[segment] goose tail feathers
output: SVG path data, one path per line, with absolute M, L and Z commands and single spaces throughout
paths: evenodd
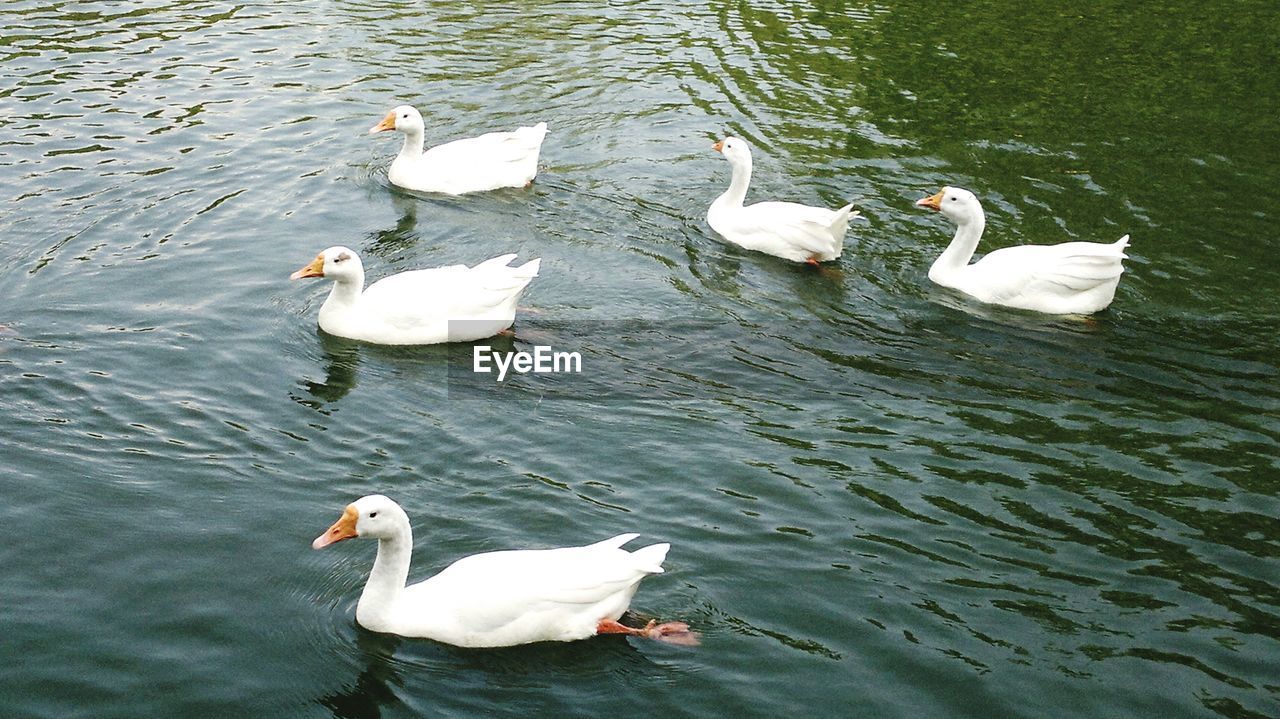
M 634 566 L 639 570 L 652 574 L 659 574 L 664 572 L 662 564 L 670 547 L 670 543 L 661 543 L 644 547 L 631 553 Z

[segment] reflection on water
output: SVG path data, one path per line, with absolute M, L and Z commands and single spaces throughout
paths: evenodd
M 384 258 L 392 258 L 413 247 L 420 238 L 417 231 L 419 207 L 424 200 L 396 189 L 390 191 L 394 206 L 399 216 L 394 226 L 368 233 L 362 245 L 373 255 Z M 376 280 L 368 280 L 369 283 Z
M 294 397 L 295 401 L 299 401 L 318 409 L 327 404 L 334 403 L 346 396 L 357 385 L 357 371 L 360 360 L 360 347 L 359 343 L 316 330 L 324 356 L 324 379 L 318 382 L 303 378 L 299 384 L 315 399 L 310 400 Z
M 392 657 L 400 642 L 397 638 L 368 632 L 360 632 L 357 640 L 356 651 L 363 666 L 354 682 L 343 690 L 320 698 L 317 703 L 331 711 L 334 719 L 376 719 L 383 716 L 383 707 L 405 708 L 391 688 L 401 686 L 396 664 Z

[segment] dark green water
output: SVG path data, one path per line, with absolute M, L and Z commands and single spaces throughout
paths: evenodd
M 2 714 L 7 717 L 804 716 L 1274 716 L 1280 713 L 1280 367 L 1277 205 L 1280 182 L 1280 15 L 1270 2 L 953 5 L 530 3 L 504 9 L 445 2 L 147 2 L 0 4 L 0 408 Z M 627 530 L 673 544 L 667 573 L 644 582 L 634 607 L 694 624 L 705 636 L 697 650 L 616 639 L 476 652 L 367 634 L 352 615 L 374 547 L 355 542 L 314 553 L 308 546 L 352 498 L 377 491 L 396 497 L 416 521 L 415 579 L 477 550 L 583 543 Z M 583 350 L 586 376 L 550 384 L 468 385 L 457 369 L 470 348 L 381 349 L 323 338 L 313 324 L 326 288 L 286 277 L 332 243 L 359 249 L 371 276 L 516 252 L 544 258 L 514 342 Z M 985 246 L 1133 236 L 1128 269 L 1111 309 L 1086 323 L 983 308 L 929 285 L 924 274 L 951 234 L 943 219 L 910 206 L 945 183 L 975 189 L 989 213 Z M 455 199 L 412 196 L 390 188 L 384 174 L 397 142 L 363 133 L 397 102 L 417 104 L 435 141 L 545 120 L 552 128 L 534 188 Z M 719 244 L 703 220 L 729 169 L 709 145 L 731 131 L 755 147 L 753 196 L 835 205 L 852 198 L 862 212 L 838 266 L 819 273 Z

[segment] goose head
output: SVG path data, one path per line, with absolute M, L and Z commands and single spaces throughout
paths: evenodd
M 734 165 L 745 165 L 749 166 L 751 162 L 751 155 L 750 150 L 746 142 L 737 137 L 729 136 L 713 145 L 713 149 L 721 153 Z
M 402 534 L 409 523 L 408 517 L 400 506 L 394 501 L 384 495 L 370 495 L 361 498 L 348 505 L 339 519 L 327 530 L 312 542 L 313 549 L 321 549 L 337 542 L 352 538 L 394 539 Z
M 971 191 L 957 187 L 943 187 L 937 194 L 917 201 L 916 206 L 940 212 L 957 225 L 968 225 L 982 219 L 983 212 L 976 196 Z
M 341 246 L 335 246 L 324 250 L 315 257 L 309 264 L 291 274 L 290 279 L 296 279 L 320 277 L 328 278 L 338 281 L 354 281 L 363 282 L 363 270 L 361 260 L 354 250 Z
M 381 132 L 393 130 L 408 134 L 422 134 L 424 130 L 424 124 L 422 116 L 413 106 L 403 105 L 394 108 L 387 113 L 381 121 L 369 130 L 367 134 L 375 134 Z

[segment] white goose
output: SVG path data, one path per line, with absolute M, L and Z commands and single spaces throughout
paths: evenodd
M 790 260 L 812 264 L 835 260 L 840 257 L 849 220 L 860 215 L 851 211 L 852 203 L 837 210 L 822 208 L 787 202 L 764 202 L 743 206 L 752 173 L 752 159 L 750 149 L 744 141 L 735 137 L 728 137 L 712 146 L 729 160 L 732 168 L 732 177 L 730 187 L 712 203 L 707 214 L 708 224 L 727 241 L 747 249 L 759 251 Z
M 340 245 L 323 250 L 312 262 L 292 274 L 291 279 L 322 277 L 334 280 L 333 288 L 319 311 L 318 324 L 325 332 L 345 338 L 386 345 L 408 345 L 474 341 L 492 336 L 510 327 L 514 321 L 516 304 L 522 292 L 537 274 L 540 260 L 536 259 L 519 266 L 509 266 L 516 254 L 495 257 L 470 268 L 460 265 L 404 272 L 384 278 L 365 288 L 363 264 L 355 251 Z
M 390 110 L 383 120 L 369 130 L 369 134 L 395 130 L 405 135 L 401 150 L 390 166 L 389 179 L 395 185 L 415 191 L 458 195 L 509 187 L 527 187 L 536 176 L 540 148 L 547 131 L 546 122 L 508 132 L 492 132 L 473 138 L 461 139 L 433 147 L 424 152 L 424 123 L 421 115 L 413 106 L 403 105 Z
M 625 534 L 587 546 L 539 550 L 496 551 L 464 557 L 425 581 L 406 586 L 412 552 L 412 532 L 407 515 L 397 503 L 382 495 L 369 495 L 347 506 L 341 518 L 311 544 L 316 550 L 351 537 L 379 539 L 376 559 L 357 606 L 356 619 L 361 626 L 376 632 L 430 639 L 462 647 L 498 647 L 545 641 L 571 641 L 603 634 L 626 634 L 688 645 L 697 644 L 697 635 L 681 622 L 653 623 L 638 629 L 618 623 L 644 576 L 660 573 L 669 544 L 654 544 L 629 553 L 619 547 L 639 535 Z
M 1111 304 L 1121 275 L 1129 236 L 1125 235 L 1114 243 L 1071 242 L 1055 245 L 1025 245 L 998 249 L 987 254 L 977 262 L 969 264 L 985 227 L 985 215 L 976 195 L 962 188 L 945 187 L 936 194 L 915 202 L 917 206 L 941 212 L 958 226 L 951 243 L 930 268 L 928 276 L 935 283 L 967 294 L 983 302 L 1053 314 L 1087 314 L 1099 311 Z

